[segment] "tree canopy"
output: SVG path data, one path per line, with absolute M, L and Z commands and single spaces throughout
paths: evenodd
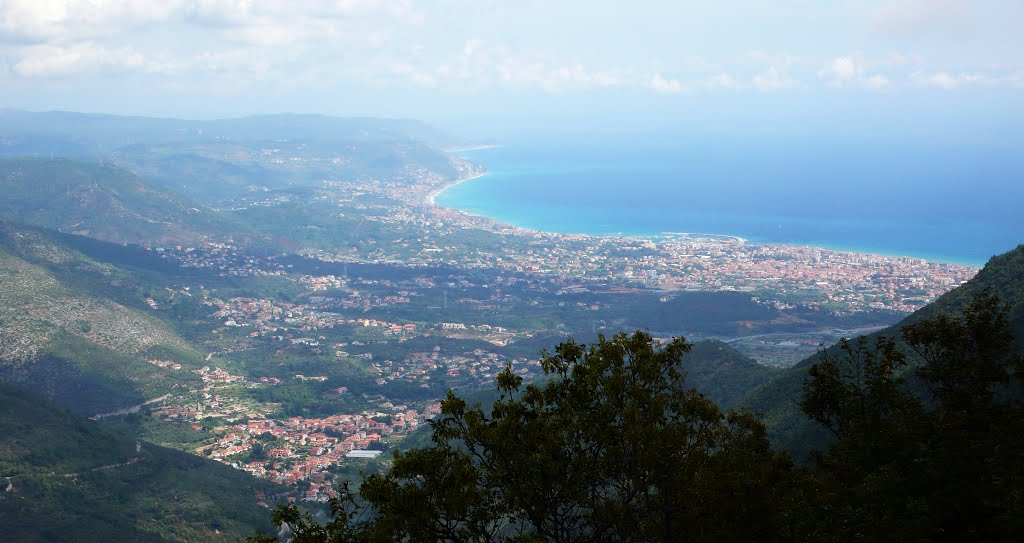
M 395 453 L 391 470 L 366 479 L 357 496 L 346 491 L 332 503 L 333 522 L 322 527 L 293 506 L 280 506 L 273 520 L 298 542 L 400 541 L 585 542 L 832 540 L 1004 540 L 1024 529 L 1024 406 L 1021 401 L 1024 366 L 1006 321 L 1006 307 L 985 291 L 958 315 L 943 315 L 904 327 L 899 338 L 843 341 L 840 355 L 827 354 L 808 371 L 800 404 L 807 416 L 832 432 L 833 444 L 815 455 L 811 466 L 798 466 L 769 446 L 763 425 L 754 414 L 723 411 L 685 383 L 685 361 L 690 345 L 680 338 L 662 344 L 644 332 L 599 339 L 589 347 L 568 340 L 543 358 L 546 380 L 527 385 L 508 368 L 496 378 L 500 398 L 486 410 L 450 392 L 442 404 L 442 415 L 432 422 L 432 446 Z M 259 535 L 251 541 L 274 541 Z

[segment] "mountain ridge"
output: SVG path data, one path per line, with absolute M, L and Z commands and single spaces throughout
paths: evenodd
M 814 423 L 798 408 L 808 368 L 820 360 L 824 353 L 839 355 L 839 345 L 833 345 L 803 360 L 792 367 L 781 372 L 768 382 L 752 390 L 739 404 L 740 408 L 760 415 L 765 422 L 774 446 L 789 450 L 798 458 L 805 458 L 811 450 L 822 448 L 831 438 L 827 431 Z M 987 289 L 998 296 L 1008 307 L 1008 321 L 1018 346 L 1024 346 L 1024 243 L 1014 249 L 992 258 L 974 278 L 943 295 L 934 302 L 925 306 L 894 325 L 865 336 L 870 345 L 878 337 L 893 337 L 901 339 L 901 327 L 943 314 L 950 315 L 964 308 L 972 298 Z M 915 359 L 911 356 L 909 366 L 914 367 Z

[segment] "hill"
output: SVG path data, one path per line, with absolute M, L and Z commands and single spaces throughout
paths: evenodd
M 198 120 L 126 116 L 59 111 L 35 112 L 7 109 L 0 112 L 0 156 L 24 155 L 51 156 L 55 153 L 87 157 L 110 152 L 115 149 L 141 143 L 163 143 L 189 141 L 276 141 L 289 140 L 348 141 L 414 141 L 427 142 L 440 147 L 458 145 L 462 143 L 421 121 L 405 119 L 369 118 L 347 118 L 310 114 L 276 114 L 212 120 Z M 54 142 L 64 142 L 63 146 L 54 147 Z
M 684 358 L 684 366 L 687 372 L 687 383 L 702 393 L 724 410 L 731 409 L 749 393 L 769 380 L 781 370 L 763 365 L 741 353 L 729 345 L 719 341 L 705 341 L 694 344 L 692 350 Z
M 713 401 L 725 411 L 736 406 L 748 393 L 771 380 L 780 370 L 762 365 L 721 341 L 702 341 L 692 345 L 691 351 L 683 356 L 683 367 L 686 371 L 685 382 Z M 479 402 L 486 410 L 501 395 L 494 387 L 467 391 L 460 390 L 458 394 L 472 404 Z M 428 447 L 431 443 L 430 426 L 423 426 L 402 441 L 398 448 Z M 565 336 L 551 335 L 535 340 L 539 346 L 528 354 L 534 353 L 542 348 L 551 350 L 557 344 L 566 340 Z M 596 343 L 596 338 L 580 338 L 590 344 Z
M 0 330 L 0 380 L 17 383 L 80 413 L 93 414 L 122 408 L 165 393 L 174 385 L 195 381 L 195 376 L 187 371 L 169 374 L 146 362 L 147 358 L 173 358 L 188 366 L 198 365 L 202 360 L 201 354 L 164 322 L 148 314 L 143 299 L 144 284 L 117 267 L 91 258 L 66 246 L 53 236 L 37 230 L 0 223 Z
M 798 458 L 806 457 L 808 452 L 823 447 L 829 440 L 828 433 L 809 420 L 799 407 L 804 381 L 809 367 L 821 359 L 823 354 L 819 353 L 778 374 L 774 379 L 751 392 L 739 405 L 743 409 L 760 414 L 767 426 L 774 446 L 790 450 Z M 895 325 L 865 336 L 870 342 L 879 337 L 901 337 L 900 327 L 944 314 L 952 314 L 964 308 L 974 296 L 986 289 L 999 296 L 1008 306 L 1008 320 L 1018 345 L 1024 346 L 1024 244 L 1004 254 L 993 257 L 974 278 L 912 314 Z M 824 351 L 837 356 L 840 349 L 836 344 Z
M 41 398 L 0 382 L 0 522 L 7 540 L 30 542 L 91 541 L 153 542 L 158 541 L 239 541 L 267 523 L 268 511 L 257 506 L 257 492 L 275 493 L 276 486 L 254 479 L 243 472 L 212 461 L 146 443 L 140 443 L 56 407 Z
M 131 173 L 116 166 L 61 159 L 22 158 L 18 159 L 0 159 L 0 190 L 5 196 L 0 202 L 0 217 L 7 220 L 96 238 L 117 243 L 190 244 L 209 239 L 222 239 L 229 236 L 228 232 L 244 232 L 243 228 L 208 209 L 178 194 L 151 184 Z
M 279 114 L 215 120 L 192 120 L 115 116 L 64 112 L 31 112 L 0 109 L 0 157 L 65 157 L 107 162 L 118 165 L 161 187 L 182 193 L 201 202 L 237 209 L 268 198 L 267 191 L 284 191 L 271 197 L 277 199 L 302 198 L 310 187 L 326 180 L 408 180 L 428 172 L 454 180 L 467 165 L 442 150 L 460 142 L 420 121 L 401 119 L 343 118 L 320 115 Z

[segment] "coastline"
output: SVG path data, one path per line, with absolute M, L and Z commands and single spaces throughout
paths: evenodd
M 491 149 L 500 148 L 504 146 L 500 144 L 481 144 L 479 145 L 474 145 L 463 147 L 451 148 L 443 149 L 443 152 L 455 154 L 453 153 L 467 152 Z
M 441 185 L 430 191 L 425 198 L 425 203 L 432 206 L 446 207 L 435 203 L 436 197 L 446 190 L 462 183 L 486 176 L 489 173 L 485 171 L 480 173 L 475 174 L 465 177 L 458 178 L 450 183 Z M 452 208 L 446 208 L 447 209 L 452 209 L 456 211 L 463 211 Z
M 465 182 L 481 178 L 491 173 L 487 171 L 458 178 L 451 182 L 439 186 L 429 192 L 423 202 L 430 206 L 458 213 L 468 218 L 479 220 L 485 220 L 494 225 L 526 234 L 540 234 L 559 237 L 563 236 L 618 239 L 667 240 L 702 239 L 715 239 L 738 245 L 747 245 L 804 247 L 836 252 L 876 257 L 917 259 L 932 263 L 962 266 L 981 270 L 985 262 L 966 262 L 929 256 L 917 256 L 846 247 L 751 240 L 737 235 L 685 232 L 617 233 L 570 233 L 538 229 L 500 221 L 488 216 L 453 207 L 444 206 L 436 202 L 436 197 L 446 190 Z
M 826 243 L 773 241 L 757 237 L 747 238 L 732 234 L 689 233 L 664 231 L 654 232 L 565 232 L 555 229 L 519 224 L 515 218 L 499 219 L 481 212 L 438 204 L 436 200 L 441 193 L 461 183 L 482 177 L 494 172 L 484 170 L 478 173 L 468 174 L 437 186 L 428 193 L 423 201 L 426 205 L 462 215 L 479 227 L 482 221 L 495 227 L 523 234 L 573 238 L 637 240 L 664 242 L 691 240 L 714 240 L 740 246 L 745 245 L 801 247 L 866 256 L 892 258 L 912 258 L 936 263 L 956 265 L 981 269 L 992 255 L 987 258 L 967 261 L 962 259 L 929 253 L 909 254 L 899 251 L 876 248 L 851 246 L 844 243 L 832 244 Z M 481 144 L 459 149 L 446 150 L 447 153 L 456 154 L 466 152 L 504 148 L 502 144 Z M 485 166 L 467 158 L 462 159 L 468 163 L 481 168 Z

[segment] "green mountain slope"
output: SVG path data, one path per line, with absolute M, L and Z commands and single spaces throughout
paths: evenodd
M 5 196 L 0 202 L 0 217 L 7 220 L 92 237 L 117 243 L 191 244 L 202 240 L 228 237 L 228 232 L 243 233 L 245 229 L 179 194 L 157 187 L 122 169 L 114 166 L 61 159 L 22 159 L 0 159 L 0 188 Z
M 780 370 L 762 365 L 721 341 L 705 341 L 694 344 L 692 350 L 684 358 L 684 366 L 687 372 L 687 383 L 701 392 L 725 410 L 731 409 L 751 391 L 769 381 Z
M 0 163 L 0 190 L 5 196 L 0 202 L 0 218 L 14 222 L 28 224 L 120 243 L 148 243 L 171 244 L 192 243 L 211 238 L 218 238 L 238 228 L 213 212 L 175 193 L 157 187 L 118 167 L 63 159 L 2 159 Z
M 319 115 L 270 115 L 204 121 L 99 115 L 64 112 L 31 112 L 0 109 L 0 157 L 68 157 L 109 162 L 118 165 L 155 184 L 220 207 L 238 207 L 240 200 L 265 199 L 268 191 L 283 191 L 274 197 L 297 196 L 294 190 L 304 191 L 324 180 L 406 180 L 429 173 L 452 179 L 462 175 L 465 164 L 441 150 L 459 144 L 453 138 L 420 121 L 400 119 L 342 118 Z
M 739 405 L 744 409 L 761 414 L 769 430 L 769 434 L 776 446 L 790 450 L 798 457 L 805 457 L 810 450 L 820 448 L 830 439 L 826 432 L 807 419 L 799 407 L 803 384 L 808 368 L 821 358 L 819 353 L 782 372 L 769 382 L 753 391 Z M 898 324 L 866 336 L 872 343 L 876 337 L 898 337 L 902 326 L 942 314 L 952 314 L 964 308 L 970 299 L 987 288 L 1009 306 L 1008 320 L 1018 344 L 1024 346 L 1024 244 L 1009 252 L 992 258 L 975 277 L 904 319 Z M 838 346 L 833 345 L 826 351 L 838 356 Z
M 762 365 L 721 341 L 703 341 L 692 344 L 692 350 L 683 356 L 683 366 L 686 371 L 686 383 L 703 394 L 725 410 L 731 409 L 750 392 L 770 381 L 780 370 Z M 459 391 L 459 395 L 471 404 L 478 402 L 486 408 L 499 398 L 500 394 L 494 387 L 467 391 Z M 414 432 L 402 442 L 400 448 L 428 447 L 431 443 L 431 432 L 429 426 L 424 426 Z M 528 354 L 544 348 L 552 351 L 557 344 L 567 338 L 551 335 L 540 339 L 537 349 Z
M 139 443 L 50 405 L 45 400 L 0 382 L 0 522 L 6 540 L 30 542 L 87 541 L 240 541 L 258 528 L 266 528 L 268 512 L 257 506 L 257 492 L 274 493 L 276 487 L 221 464 L 145 443 Z
M 172 358 L 188 367 L 199 365 L 203 356 L 162 321 L 146 313 L 141 296 L 135 294 L 131 278 L 115 267 L 92 259 L 59 243 L 55 238 L 35 230 L 0 224 L 0 380 L 20 384 L 80 413 L 93 414 L 123 408 L 166 393 L 175 385 L 193 382 L 198 378 L 186 370 L 169 374 L 146 362 L 149 358 Z

